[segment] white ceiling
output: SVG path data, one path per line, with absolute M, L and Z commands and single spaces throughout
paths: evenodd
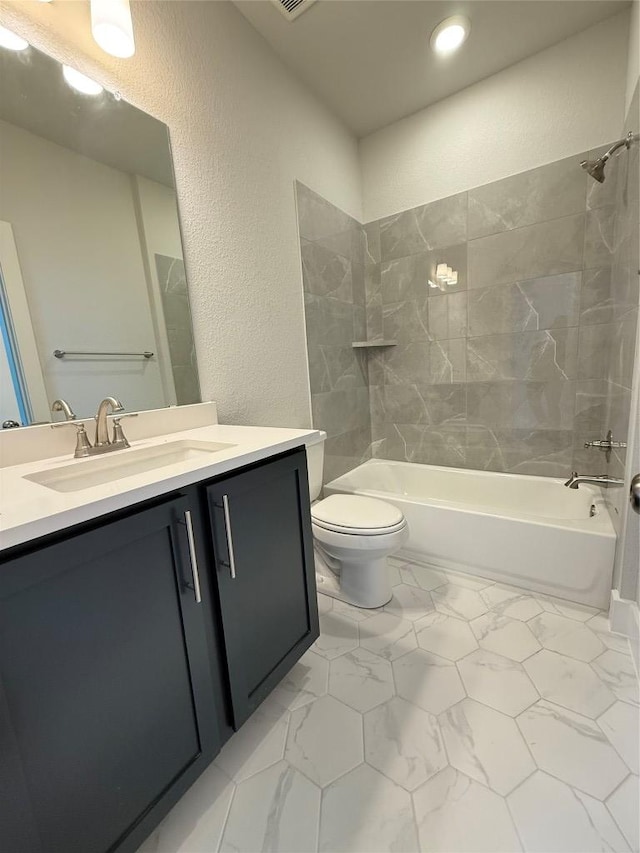
M 240 11 L 264 37 L 282 59 L 359 137 L 411 114 L 629 7 L 628 0 L 433 0 L 319 0 L 293 22 L 286 20 L 270 0 L 233 0 Z M 429 34 L 440 21 L 451 14 L 465 14 L 471 19 L 471 31 L 465 46 L 448 58 L 437 57 L 429 48 Z

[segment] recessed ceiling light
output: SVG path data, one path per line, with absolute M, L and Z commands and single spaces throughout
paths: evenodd
M 0 46 L 10 50 L 19 51 L 26 49 L 29 45 L 27 41 L 10 30 L 0 25 Z
M 68 65 L 63 65 L 63 75 L 68 84 L 81 93 L 89 95 L 98 95 L 103 92 L 103 88 L 100 84 Z
M 460 47 L 468 37 L 470 26 L 470 20 L 464 16 L 458 15 L 447 18 L 442 22 L 432 31 L 430 42 L 432 49 L 437 53 L 444 55 L 451 53 Z

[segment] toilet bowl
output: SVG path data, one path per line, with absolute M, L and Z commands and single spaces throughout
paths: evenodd
M 409 533 L 406 520 L 399 508 L 380 500 L 362 496 L 336 494 L 316 502 L 322 487 L 325 433 L 321 432 L 316 442 L 306 446 L 307 455 L 312 524 L 318 591 L 324 594 L 363 608 L 379 608 L 391 599 L 392 593 L 387 568 L 387 557 L 396 552 L 407 540 Z

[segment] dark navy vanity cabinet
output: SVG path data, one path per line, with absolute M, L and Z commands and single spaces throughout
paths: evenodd
M 2 554 L 0 570 L 0 848 L 10 853 L 97 853 L 134 850 L 215 756 L 234 728 L 238 728 L 319 634 L 305 452 L 298 449 L 217 480 L 202 483 Z

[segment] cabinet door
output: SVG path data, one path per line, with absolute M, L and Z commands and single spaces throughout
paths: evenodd
M 49 853 L 85 853 L 135 849 L 209 762 L 216 752 L 217 734 L 202 607 L 196 600 L 197 576 L 190 558 L 185 499 L 180 498 L 76 535 L 5 563 L 0 570 L 0 741 L 9 747 L 9 757 L 19 755 L 21 782 L 28 793 L 21 801 L 23 828 L 0 802 L 0 823 L 21 852 L 38 849 Z
M 237 729 L 318 636 L 318 617 L 307 474 L 306 455 L 303 449 L 206 487 L 214 537 L 215 560 L 224 638 L 228 662 L 234 722 Z

